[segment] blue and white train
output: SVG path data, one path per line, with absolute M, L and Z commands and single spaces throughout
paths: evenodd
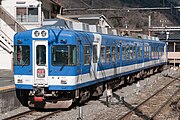
M 22 105 L 29 107 L 40 108 L 68 108 L 76 101 L 81 103 L 87 100 L 91 96 L 98 96 L 102 94 L 105 89 L 112 89 L 123 83 L 129 83 L 136 78 L 141 78 L 162 69 L 162 66 L 166 64 L 167 60 L 166 44 L 164 42 L 153 40 L 149 40 L 137 39 L 129 37 L 123 37 L 103 34 L 61 29 L 54 29 L 43 28 L 30 30 L 17 33 L 14 37 L 14 76 L 17 96 Z

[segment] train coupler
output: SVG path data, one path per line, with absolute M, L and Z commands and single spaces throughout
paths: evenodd
M 44 97 L 40 97 L 34 96 L 34 102 L 43 102 L 44 101 Z

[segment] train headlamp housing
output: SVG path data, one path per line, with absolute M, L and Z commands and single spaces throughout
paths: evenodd
M 34 34 L 35 37 L 39 37 L 40 33 L 39 31 L 35 31 Z
M 43 37 L 45 37 L 47 33 L 47 32 L 43 30 L 44 31 L 41 31 L 42 38 Z
M 33 30 L 32 33 L 32 38 L 48 38 L 48 30 L 39 29 L 37 30 Z

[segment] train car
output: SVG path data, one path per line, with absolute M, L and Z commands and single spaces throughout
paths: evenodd
M 91 96 L 99 96 L 107 89 L 112 89 L 118 86 L 122 83 L 131 83 L 136 78 L 141 78 L 153 73 L 156 71 L 161 70 L 163 65 L 167 62 L 166 53 L 166 45 L 164 42 L 153 40 L 149 40 L 137 39 L 129 37 L 125 37 L 79 31 L 64 29 L 39 28 L 37 29 L 29 30 L 17 33 L 14 37 L 14 76 L 17 96 L 22 105 L 34 108 L 69 108 L 74 102 L 83 103 Z

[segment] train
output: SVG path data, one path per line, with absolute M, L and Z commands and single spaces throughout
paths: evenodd
M 27 107 L 34 108 L 52 109 L 57 108 L 69 108 L 75 103 L 84 103 L 92 96 L 100 96 L 107 90 L 111 90 L 122 84 L 129 84 L 136 80 L 136 78 L 140 79 L 157 71 L 161 71 L 167 60 L 167 43 L 157 40 L 140 39 L 136 38 L 90 32 L 66 29 L 50 28 L 35 28 L 37 29 L 28 30 L 16 33 L 14 37 L 14 76 L 16 92 L 17 97 L 22 105 Z

